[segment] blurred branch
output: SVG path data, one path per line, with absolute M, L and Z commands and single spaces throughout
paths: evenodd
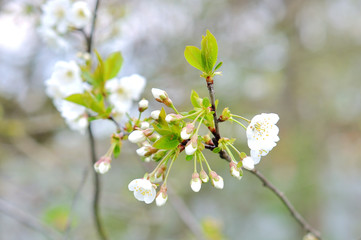
M 295 208 L 284 194 L 279 190 L 262 175 L 258 170 L 254 169 L 255 170 L 246 170 L 253 174 L 262 182 L 265 187 L 269 189 L 279 198 L 289 211 L 294 219 L 298 222 L 305 231 L 311 233 L 320 240 L 321 240 L 321 236 L 319 231 L 315 230 L 301 215 Z M 211 77 L 207 77 L 207 86 L 209 93 L 211 101 L 214 119 L 215 129 L 212 133 L 214 137 L 213 139 L 215 146 L 218 146 L 218 142 L 221 137 L 218 126 L 218 120 L 216 112 L 215 103 L 215 97 L 213 84 L 213 80 Z M 220 158 L 230 162 L 231 160 L 230 156 L 224 151 L 219 152 Z M 207 148 L 210 149 L 212 148 Z
M 0 198 L 0 212 L 1 212 L 9 217 L 13 218 L 21 224 L 31 229 L 40 233 L 48 239 L 54 240 L 55 239 L 62 239 L 61 235 L 57 232 L 45 225 L 40 221 L 29 214 L 10 204 L 4 200 Z
M 180 217 L 187 226 L 198 240 L 204 240 L 206 239 L 204 235 L 201 227 L 198 220 L 197 220 L 181 198 L 170 188 L 168 190 L 169 196 L 170 194 L 169 200 Z
M 81 181 L 78 186 L 76 191 L 72 202 L 71 207 L 69 214 L 68 220 L 66 225 L 65 234 L 68 239 L 69 239 L 70 229 L 71 231 L 71 226 L 73 218 L 73 212 L 77 201 L 80 195 L 80 193 L 84 186 L 88 176 L 89 170 L 88 166 L 84 169 L 83 174 Z
M 255 170 L 249 170 L 247 171 L 255 175 L 263 184 L 263 186 L 271 190 L 283 203 L 289 211 L 294 219 L 298 222 L 305 231 L 311 233 L 320 240 L 321 240 L 321 236 L 319 232 L 320 231 L 318 231 L 312 227 L 310 225 L 295 208 L 291 203 L 284 193 L 277 189 L 271 182 L 266 179 L 263 174 L 261 174 L 258 170 L 254 169 Z

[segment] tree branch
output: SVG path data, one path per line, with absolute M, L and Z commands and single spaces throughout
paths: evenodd
M 305 231 L 311 233 L 320 240 L 321 240 L 321 236 L 320 232 L 314 229 L 302 216 L 295 208 L 284 194 L 279 190 L 269 181 L 256 169 L 252 170 L 245 169 L 249 172 L 253 174 L 262 182 L 265 187 L 269 189 L 279 198 L 289 211 L 294 219 L 296 220 Z M 212 133 L 214 136 L 213 140 L 216 147 L 218 146 L 218 142 L 221 137 L 219 130 L 218 124 L 218 120 L 215 105 L 215 97 L 213 83 L 213 78 L 209 76 L 206 80 L 207 82 L 207 86 L 211 101 L 214 119 L 215 129 Z M 230 162 L 231 160 L 230 156 L 224 151 L 219 152 L 220 158 Z M 206 148 L 213 151 L 213 146 L 207 144 Z
M 99 210 L 99 206 L 101 187 L 99 175 L 95 171 L 91 171 L 94 173 L 94 187 L 93 206 L 92 210 L 97 232 L 101 240 L 107 240 L 107 236 L 102 225 L 102 222 L 100 216 Z M 93 15 L 90 34 L 86 37 L 87 53 L 91 53 L 92 49 L 94 34 L 97 16 L 100 0 L 96 0 Z M 96 163 L 97 159 L 97 158 L 95 150 L 95 142 L 91 127 L 91 123 L 89 123 L 88 130 L 89 140 L 91 155 L 91 162 L 92 166 Z
M 94 191 L 93 202 L 93 206 L 92 211 L 93 209 L 93 215 L 96 227 L 96 229 L 100 238 L 100 239 L 105 240 L 107 239 L 106 233 L 105 233 L 100 216 L 99 209 L 99 205 L 101 189 L 101 185 L 99 176 L 97 172 L 93 171 L 94 175 Z M 97 161 L 95 149 L 95 142 L 93 134 L 91 128 L 91 124 L 89 124 L 88 130 L 90 147 L 91 155 L 91 165 L 93 166 L 96 162 Z

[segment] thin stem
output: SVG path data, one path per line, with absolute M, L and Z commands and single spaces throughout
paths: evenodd
M 238 121 L 232 118 L 231 118 L 228 120 L 235 122 L 241 126 L 246 130 L 247 128 L 245 125 Z
M 105 240 L 107 239 L 107 237 L 104 230 L 100 216 L 99 206 L 101 189 L 101 185 L 99 176 L 97 172 L 93 171 L 92 171 L 94 175 L 94 185 L 93 206 L 93 215 L 96 227 L 96 229 L 100 238 L 100 239 Z M 92 166 L 96 163 L 97 159 L 96 157 L 95 146 L 95 142 L 91 127 L 91 124 L 89 124 L 88 129 L 90 147 L 91 155 L 91 160 Z
M 200 113 L 202 113 L 202 111 L 198 111 L 196 112 L 195 112 L 191 114 L 182 116 L 182 117 L 178 119 L 180 120 L 185 119 L 193 116 L 198 114 L 199 117 Z M 197 116 L 196 120 L 198 118 Z
M 173 104 L 171 104 L 170 107 L 178 114 L 180 114 Z
M 202 160 L 205 162 L 209 172 L 213 171 L 212 170 L 209 164 L 204 156 L 202 152 L 198 153 L 200 154 Z
M 194 158 L 194 173 L 197 173 L 197 163 L 196 165 L 197 160 L 197 156 L 195 153 Z
M 205 117 L 205 114 L 200 121 L 200 122 L 196 130 L 195 135 L 198 135 L 198 132 L 200 128 Z
M 164 156 L 162 160 L 161 160 L 157 166 L 149 175 L 150 176 L 154 175 L 160 167 L 161 166 L 163 165 L 166 160 L 168 160 L 168 159 L 170 156 L 174 151 L 170 151 L 165 155 L 167 156 Z
M 239 118 L 248 122 L 249 123 L 252 121 L 239 115 L 233 114 L 231 114 L 231 117 L 234 117 Z
M 237 163 L 237 162 L 234 157 L 232 153 L 228 147 L 226 145 L 225 147 L 226 151 L 230 157 L 231 157 L 232 161 Z
M 228 144 L 228 146 L 230 146 L 239 154 L 237 155 L 241 155 L 241 154 L 238 149 L 233 146 L 233 144 Z
M 170 171 L 174 162 L 178 155 L 177 151 L 173 156 L 172 160 L 169 167 L 165 177 L 164 184 L 163 182 L 164 186 L 167 182 Z

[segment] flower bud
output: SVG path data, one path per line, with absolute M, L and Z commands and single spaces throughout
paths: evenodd
M 201 170 L 200 173 L 200 179 L 201 179 L 203 183 L 205 183 L 209 181 L 209 178 L 207 174 L 204 170 Z
M 109 157 L 104 156 L 102 157 L 94 164 L 94 168 L 97 173 L 103 174 L 107 172 L 108 172 L 111 167 L 110 162 L 111 162 L 111 158 Z
M 223 108 L 225 109 L 223 110 L 221 116 L 219 117 L 219 121 L 222 122 L 223 122 L 227 120 L 231 117 L 231 113 L 228 107 L 227 108 Z
M 191 188 L 194 192 L 198 192 L 200 191 L 202 182 L 200 178 L 199 179 L 199 174 L 197 173 L 193 173 L 191 183 L 190 181 Z
M 208 135 L 203 136 L 203 140 L 206 144 L 214 146 L 214 144 L 210 136 L 207 134 Z
M 186 125 L 187 126 L 183 128 L 181 132 L 181 138 L 184 140 L 189 139 L 191 136 L 194 130 L 194 125 L 193 123 L 189 123 Z
M 167 187 L 163 185 L 162 185 L 159 192 L 158 193 L 158 194 L 156 198 L 156 205 L 160 207 L 161 206 L 162 206 L 166 203 L 168 198 L 167 191 Z
M 142 133 L 144 132 L 140 130 L 136 130 L 131 133 L 130 134 L 128 137 L 129 141 L 133 143 L 140 143 L 145 141 L 146 139 L 146 137 L 144 133 Z
M 218 189 L 223 189 L 224 185 L 224 183 L 223 178 L 216 173 L 217 172 L 211 171 L 209 175 L 210 178 L 213 186 Z
M 144 157 L 148 157 L 152 154 L 158 151 L 156 150 L 158 149 L 151 147 L 153 146 L 143 146 L 139 148 L 136 151 L 139 156 Z
M 152 92 L 153 96 L 156 100 L 157 101 L 163 103 L 167 106 L 168 106 L 168 107 L 172 105 L 172 103 L 171 99 L 170 99 L 165 91 L 157 88 L 152 88 Z
M 151 112 L 151 116 L 154 120 L 158 120 L 159 119 L 160 111 L 161 110 L 156 110 Z
M 168 114 L 165 119 L 167 123 L 170 123 L 176 121 L 182 117 L 180 115 L 171 113 L 172 114 Z
M 191 139 L 187 144 L 185 148 L 185 151 L 187 155 L 193 155 L 198 148 L 198 142 L 197 144 L 198 136 L 194 135 Z
M 140 102 L 139 100 L 138 107 L 139 112 L 143 112 L 148 108 L 148 104 L 149 104 L 148 100 L 147 100 L 143 98 Z
M 249 170 L 253 170 L 254 168 L 254 161 L 251 157 L 247 157 L 243 159 L 242 162 L 244 168 Z
M 141 122 L 140 127 L 140 128 L 144 130 L 145 129 L 149 128 L 150 126 L 151 125 L 147 122 Z
M 238 168 L 236 163 L 232 161 L 230 163 L 230 171 L 231 175 L 240 180 L 242 177 L 241 173 Z

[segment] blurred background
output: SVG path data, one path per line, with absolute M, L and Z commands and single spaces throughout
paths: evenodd
M 189 99 L 191 88 L 203 96 L 207 95 L 206 83 L 199 76 L 199 72 L 186 63 L 183 52 L 186 45 L 200 46 L 201 35 L 208 29 L 217 37 L 222 75 L 215 78 L 216 97 L 220 100 L 219 111 L 228 105 L 232 112 L 251 118 L 262 111 L 279 113 L 280 143 L 256 166 L 272 182 L 285 193 L 304 217 L 328 239 L 360 239 L 361 235 L 361 80 L 361 0 L 296 0 L 292 1 L 272 0 L 198 0 L 132 0 L 114 1 L 101 1 L 94 46 L 104 56 L 114 51 L 121 50 L 125 60 L 120 76 L 138 73 L 148 78 L 144 97 L 150 100 L 151 106 L 147 113 L 162 106 L 151 97 L 150 88 L 156 87 L 166 90 L 180 111 L 191 107 Z M 74 59 L 77 52 L 85 50 L 81 37 L 75 33 L 68 37 L 69 49 L 54 49 L 43 43 L 37 33 L 42 0 L 1 0 L 0 5 L 0 203 L 0 238 L 10 240 L 48 239 L 34 227 L 46 226 L 47 233 L 62 236 L 70 214 L 72 222 L 68 235 L 73 239 L 97 239 L 91 215 L 92 181 L 90 171 L 79 196 L 74 197 L 87 169 L 91 169 L 87 136 L 69 130 L 45 93 L 44 81 L 49 78 L 56 61 Z M 153 164 L 143 164 L 135 153 L 137 146 L 125 142 L 120 157 L 112 161 L 112 170 L 102 177 L 101 214 L 111 239 L 198 239 L 191 226 L 199 227 L 209 239 L 281 240 L 302 239 L 304 233 L 275 195 L 263 187 L 258 179 L 248 173 L 239 181 L 230 176 L 228 163 L 212 155 L 207 155 L 214 169 L 224 178 L 225 186 L 223 190 L 214 189 L 210 184 L 204 184 L 200 193 L 194 193 L 189 186 L 193 165 L 180 157 L 175 164 L 177 171 L 172 171 L 168 189 L 172 192 L 165 206 L 147 205 L 134 199 L 127 186 L 132 179 L 143 176 L 145 168 L 151 168 Z M 102 121 L 94 125 L 98 158 L 107 151 L 112 130 L 109 123 Z M 237 137 L 237 147 L 247 152 L 245 132 L 235 124 L 225 123 L 221 125 L 222 136 Z M 22 219 L 24 223 L 14 220 L 14 216 Z

